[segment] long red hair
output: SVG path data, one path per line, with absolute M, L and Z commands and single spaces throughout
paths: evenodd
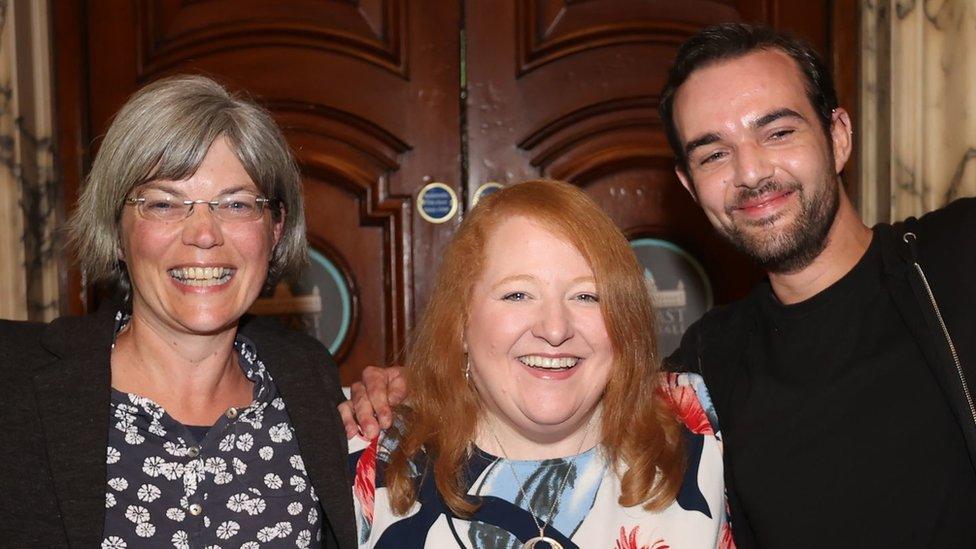
M 620 505 L 661 509 L 676 498 L 686 464 L 681 432 L 675 417 L 656 390 L 659 367 L 653 325 L 653 312 L 642 271 L 625 237 L 604 212 L 579 188 L 559 181 L 535 180 L 509 186 L 482 200 L 465 219 L 447 249 L 429 303 L 405 358 L 406 374 L 411 390 L 408 405 L 398 408 L 402 426 L 385 475 L 394 512 L 404 515 L 416 501 L 415 458 L 424 453 L 422 474 L 432 474 L 441 497 L 457 516 L 470 516 L 479 504 L 466 495 L 465 465 L 482 411 L 476 392 L 468 384 L 463 373 L 466 362 L 462 342 L 473 287 L 484 267 L 486 246 L 494 227 L 512 216 L 526 216 L 573 244 L 593 269 L 604 321 L 614 350 L 614 363 L 602 400 L 601 446 L 622 479 Z

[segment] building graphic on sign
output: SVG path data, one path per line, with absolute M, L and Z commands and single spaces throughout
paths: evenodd
M 252 314 L 273 316 L 295 329 L 304 331 L 320 340 L 333 354 L 337 353 L 347 337 L 353 321 L 353 294 L 345 276 L 333 262 L 319 250 L 311 249 L 309 253 L 310 264 L 299 279 L 280 282 L 272 291 L 265 290 L 248 311 Z
M 686 306 L 687 302 L 687 296 L 685 290 L 683 281 L 679 280 L 674 290 L 662 290 L 658 289 L 653 275 L 648 268 L 644 270 L 645 283 L 653 305 L 656 308 L 681 308 Z
M 654 307 L 654 326 L 658 341 L 658 351 L 665 357 L 679 346 L 685 330 L 713 305 L 711 286 L 707 274 L 694 256 L 673 242 L 652 238 L 639 238 L 631 241 L 631 245 L 643 269 L 646 289 Z

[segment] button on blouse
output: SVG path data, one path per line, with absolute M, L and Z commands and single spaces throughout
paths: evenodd
M 107 460 L 106 513 L 102 548 L 201 548 L 210 546 L 251 548 L 288 547 L 321 547 L 322 514 L 318 498 L 308 476 L 286 406 L 252 344 L 240 335 L 234 343 L 243 373 L 254 383 L 252 404 L 245 408 L 229 408 L 199 441 L 188 427 L 171 418 L 163 408 L 148 398 L 112 390 Z

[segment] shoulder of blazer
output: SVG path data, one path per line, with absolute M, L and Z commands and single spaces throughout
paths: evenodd
M 43 323 L 5 320 L 0 320 L 0 371 L 6 376 L 7 372 L 29 374 L 38 366 L 49 361 L 53 356 L 41 346 L 41 338 L 48 325 Z
M 254 343 L 259 357 L 268 369 L 284 400 L 301 448 L 303 458 L 333 532 L 342 547 L 352 548 L 356 546 L 355 518 L 350 487 L 352 483 L 348 469 L 347 441 L 336 406 L 343 399 L 336 365 L 329 351 L 319 342 L 306 334 L 287 328 L 275 319 L 244 317 L 239 327 L 239 333 Z

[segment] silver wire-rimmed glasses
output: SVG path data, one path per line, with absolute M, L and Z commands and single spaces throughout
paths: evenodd
M 271 200 L 247 191 L 237 192 L 219 196 L 209 200 L 187 200 L 160 189 L 147 189 L 135 197 L 126 198 L 125 204 L 136 206 L 138 212 L 144 219 L 165 222 L 177 222 L 189 218 L 196 204 L 207 204 L 212 214 L 218 219 L 225 222 L 244 222 L 259 219 L 266 208 L 270 206 Z

